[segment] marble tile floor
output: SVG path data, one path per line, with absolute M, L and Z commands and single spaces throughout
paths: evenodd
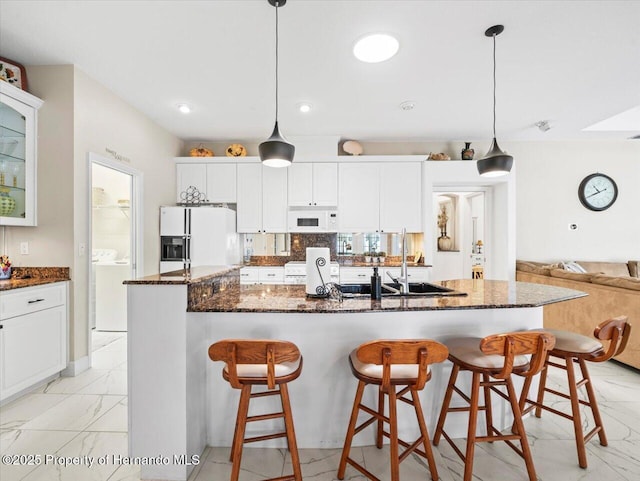
M 42 481 L 46 480 L 79 481 L 138 481 L 139 468 L 113 464 L 113 455 L 127 455 L 126 333 L 95 333 L 93 337 L 93 367 L 79 376 L 54 380 L 0 409 L 0 454 L 49 454 L 59 458 L 89 456 L 107 456 L 107 464 L 94 466 L 31 465 L 13 466 L 0 463 L 0 481 Z M 589 365 L 607 431 L 609 447 L 601 447 L 595 438 L 588 445 L 589 468 L 578 468 L 571 422 L 548 413 L 540 419 L 529 417 L 525 421 L 539 480 L 544 481 L 637 481 L 640 477 L 640 373 L 613 362 Z M 528 480 L 523 461 L 503 443 L 477 444 L 474 468 L 474 481 Z M 260 480 L 291 473 L 290 456 L 286 450 L 245 447 L 240 481 Z M 341 449 L 301 449 L 303 480 L 335 481 Z M 231 470 L 228 448 L 208 448 L 188 481 L 227 481 Z M 388 448 L 369 447 L 352 448 L 352 456 L 360 460 L 384 481 L 389 479 Z M 441 481 L 462 480 L 463 464 L 444 440 L 434 451 Z M 401 480 L 408 481 L 430 479 L 424 459 L 417 456 L 411 456 L 401 464 Z M 550 384 L 563 385 L 562 373 L 554 369 L 550 375 Z M 348 467 L 345 480 L 365 480 L 355 469 Z M 568 408 L 568 401 L 554 398 L 555 407 Z M 587 431 L 592 422 L 587 416 L 584 422 Z

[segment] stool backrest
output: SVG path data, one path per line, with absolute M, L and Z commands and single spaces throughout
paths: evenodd
M 630 334 L 631 326 L 627 321 L 628 318 L 624 315 L 601 322 L 594 330 L 594 336 L 600 340 L 610 341 L 608 349 L 602 355 L 590 360 L 597 362 L 605 361 L 616 355 L 622 353 L 626 347 Z
M 480 349 L 484 354 L 505 356 L 504 366 L 501 372 L 492 376 L 499 379 L 505 379 L 510 376 L 513 370 L 514 361 L 514 357 L 520 355 L 531 355 L 527 371 L 518 371 L 517 374 L 525 377 L 532 376 L 538 373 L 544 365 L 547 353 L 550 350 L 555 346 L 555 337 L 551 334 L 545 332 L 523 331 L 514 332 L 492 335 L 488 336 L 481 340 Z
M 446 346 L 434 340 L 422 339 L 407 339 L 403 340 L 377 340 L 365 343 L 358 347 L 356 354 L 360 362 L 384 366 L 381 387 L 382 392 L 388 392 L 391 382 L 391 364 L 418 364 L 418 376 L 415 383 L 415 387 L 418 391 L 423 388 L 427 378 L 427 365 L 441 362 L 448 358 L 448 350 Z
M 267 385 L 269 389 L 275 388 L 275 364 L 280 364 L 284 362 L 294 362 L 300 358 L 300 352 L 297 346 L 291 342 L 278 340 L 264 340 L 229 339 L 216 342 L 209 347 L 208 354 L 212 361 L 221 361 L 226 362 L 230 385 L 235 388 L 242 388 L 238 379 L 237 364 L 267 364 Z

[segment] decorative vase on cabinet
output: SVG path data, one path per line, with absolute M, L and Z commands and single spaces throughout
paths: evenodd
M 43 101 L 25 91 L 4 82 L 0 83 L 0 225 L 36 226 L 37 220 L 36 191 L 37 144 L 37 112 Z
M 462 149 L 461 154 L 462 160 L 473 160 L 474 152 L 475 154 L 474 149 L 470 148 L 471 143 L 469 142 L 465 142 L 465 147 Z

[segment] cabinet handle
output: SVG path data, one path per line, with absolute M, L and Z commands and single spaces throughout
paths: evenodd
M 37 299 L 28 301 L 28 304 L 32 304 L 46 300 L 43 298 L 39 298 L 41 299 Z
M 270 273 L 268 273 L 267 276 L 270 277 L 275 277 L 276 274 Z

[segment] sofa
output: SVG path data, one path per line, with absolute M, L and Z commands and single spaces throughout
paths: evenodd
M 640 261 L 618 262 L 591 262 L 581 261 L 549 264 L 518 260 L 516 264 L 516 280 L 568 288 L 586 292 L 588 296 L 581 298 L 544 306 L 544 324 L 546 328 L 571 331 L 592 337 L 595 326 L 607 319 L 622 315 L 627 316 L 631 327 L 630 339 L 624 352 L 613 359 L 640 370 L 640 279 L 638 272 Z

